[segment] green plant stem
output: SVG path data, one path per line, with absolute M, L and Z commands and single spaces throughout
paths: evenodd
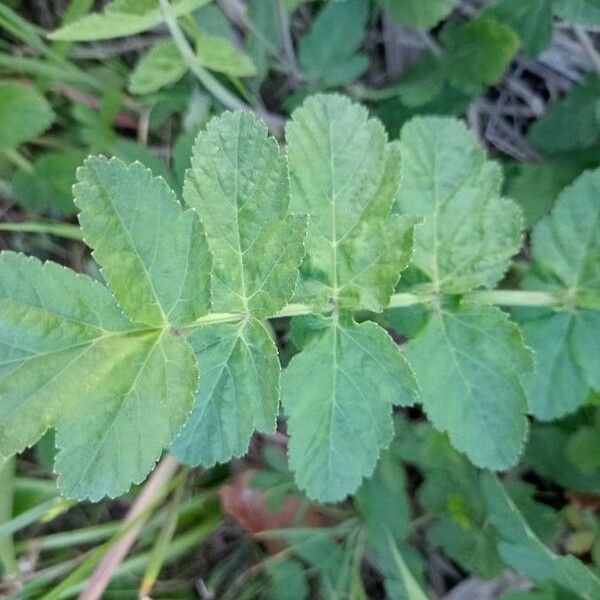
M 225 87 L 208 71 L 201 65 L 178 23 L 177 18 L 168 0 L 159 0 L 165 23 L 175 44 L 179 51 L 186 65 L 208 91 L 222 104 L 230 110 L 252 110 L 250 106 L 233 94 Z M 267 124 L 272 133 L 279 135 L 283 129 L 285 122 L 282 116 L 274 115 L 262 110 L 256 111 Z
M 0 542 L 8 538 L 18 531 L 38 521 L 50 521 L 71 508 L 76 502 L 56 497 L 43 502 L 32 508 L 5 522 L 0 523 Z
M 47 221 L 29 221 L 31 222 L 0 223 L 0 231 L 49 234 L 70 239 L 79 240 L 83 240 L 83 233 L 80 227 L 76 225 L 66 223 Z
M 294 84 L 298 85 L 300 78 L 298 65 L 295 54 L 290 28 L 288 10 L 284 0 L 277 0 L 277 10 L 283 48 L 287 63 L 289 64 Z
M 7 149 L 2 152 L 7 160 L 20 169 L 27 172 L 33 172 L 33 167 L 32 163 L 16 150 L 12 149 Z
M 462 297 L 465 301 L 504 306 L 558 306 L 565 302 L 563 298 L 547 292 L 520 290 L 483 290 L 466 293 Z M 439 303 L 439 296 L 435 294 L 399 293 L 392 296 L 386 309 L 398 308 L 424 304 L 434 304 Z M 220 323 L 238 322 L 244 319 L 246 315 L 239 313 L 212 313 L 199 318 L 185 330 L 192 330 L 205 325 Z M 287 305 L 280 311 L 268 318 L 280 318 L 307 315 L 319 312 L 304 304 L 293 303 Z
M 16 462 L 15 458 L 13 457 L 4 462 L 0 467 L 0 525 L 4 524 L 12 520 L 14 493 L 14 485 Z M 18 568 L 12 535 L 8 535 L 0 540 L 0 563 L 3 567 L 6 574 L 13 576 L 18 574 Z
M 555 306 L 561 304 L 562 300 L 559 296 L 546 292 L 522 290 L 507 290 L 500 289 L 496 290 L 485 290 L 475 291 L 465 295 L 467 299 L 478 302 L 503 306 Z
M 200 64 L 177 22 L 177 18 L 168 0 L 159 0 L 164 19 L 171 36 L 181 55 L 187 66 L 209 92 L 220 102 L 226 107 L 232 110 L 243 110 L 249 108 L 246 104 L 230 92 Z

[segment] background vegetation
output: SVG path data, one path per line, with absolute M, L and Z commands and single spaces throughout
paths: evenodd
M 337 90 L 361 102 L 385 124 L 390 140 L 398 137 L 401 126 L 416 114 L 463 116 L 481 146 L 504 165 L 506 194 L 522 205 L 528 230 L 547 214 L 561 190 L 585 170 L 600 166 L 600 0 L 312 0 L 116 0 L 100 15 L 107 2 L 88 0 L 5 0 L 0 6 L 0 248 L 22 251 L 101 277 L 81 240 L 71 191 L 76 169 L 88 154 L 116 155 L 128 163 L 138 159 L 180 191 L 195 135 L 210 117 L 226 108 L 255 110 L 279 138 L 288 115 L 312 92 Z M 507 475 L 507 495 L 477 470 L 426 422 L 418 409 L 399 410 L 395 417 L 397 437 L 374 474 L 351 500 L 336 505 L 319 505 L 301 496 L 287 468 L 285 423 L 274 435 L 256 434 L 245 458 L 208 470 L 184 468 L 167 457 L 146 484 L 115 501 L 78 505 L 59 497 L 51 474 L 54 448 L 52 433 L 24 455 L 4 463 L 0 471 L 0 597 L 33 598 L 189 598 L 448 598 L 557 599 L 595 596 L 600 560 L 600 398 L 592 392 L 581 410 L 553 422 L 534 422 L 522 461 Z M 391 310 L 377 317 L 400 344 L 420 322 L 419 308 Z M 284 364 L 296 352 L 287 318 L 272 322 Z M 531 260 L 527 239 L 505 280 L 517 281 Z M 582 562 L 560 561 L 559 555 L 577 556 Z

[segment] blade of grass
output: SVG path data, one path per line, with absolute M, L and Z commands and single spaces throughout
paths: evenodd
M 32 508 L 1 524 L 0 525 L 0 541 L 10 536 L 24 528 L 38 521 L 48 522 L 71 508 L 76 503 L 62 498 L 56 497 L 39 504 Z
M 79 240 L 83 240 L 83 235 L 79 226 L 66 223 L 46 221 L 33 221 L 29 222 L 0 223 L 0 231 L 4 231 L 30 233 L 48 234 L 69 239 Z
M 25 597 L 31 597 L 33 593 L 42 590 L 53 581 L 62 579 L 61 585 L 52 592 L 60 596 L 67 588 L 86 583 L 89 574 L 105 553 L 125 532 L 121 520 L 112 523 L 90 527 L 70 532 L 53 534 L 16 543 L 17 552 L 22 552 L 33 548 L 39 551 L 62 549 L 70 549 L 77 553 L 81 545 L 111 539 L 100 547 L 75 555 L 75 557 L 36 572 L 23 578 Z M 199 493 L 181 504 L 178 509 L 178 518 L 183 522 L 197 522 L 206 515 L 206 502 L 215 497 L 215 490 Z M 162 510 L 149 518 L 144 530 L 144 535 L 140 536 L 138 544 L 140 548 L 146 547 L 147 541 L 152 539 L 153 532 L 165 523 L 168 511 Z
M 98 91 L 102 91 L 102 82 L 98 79 L 80 70 L 70 63 L 62 64 L 56 64 L 36 58 L 13 56 L 10 53 L 0 52 L 0 66 L 10 70 L 16 73 L 20 76 L 24 74 L 36 77 L 41 77 L 46 78 L 54 82 L 59 81 L 73 85 L 85 87 L 86 89 Z
M 164 458 L 145 484 L 141 492 L 128 512 L 124 520 L 124 525 L 129 525 L 136 522 L 104 556 L 94 572 L 79 600 L 99 600 L 112 579 L 116 571 L 139 535 L 147 518 L 139 518 L 157 503 L 165 489 L 179 468 L 179 464 L 175 458 L 169 455 Z
M 64 14 L 62 22 L 63 26 L 84 16 L 90 11 L 94 3 L 94 0 L 72 0 Z M 65 41 L 52 41 L 51 46 L 52 50 L 59 56 L 64 57 L 68 54 L 74 43 Z
M 176 537 L 170 545 L 164 559 L 164 564 L 171 564 L 183 555 L 197 546 L 211 535 L 222 522 L 222 515 L 215 511 L 215 513 L 207 516 L 203 523 L 197 527 Z M 115 571 L 113 576 L 116 577 L 131 573 L 139 573 L 148 563 L 152 554 L 148 552 L 140 554 L 121 563 Z M 87 582 L 81 582 L 62 591 L 55 599 L 60 600 L 72 597 L 80 593 L 86 586 Z M 79 596 L 80 600 L 84 596 Z
M 14 484 L 16 463 L 14 456 L 5 461 L 0 467 L 0 500 L 0 526 L 4 525 L 12 520 L 14 493 Z M 17 574 L 18 570 L 13 539 L 11 533 L 0 540 L 0 562 L 6 574 L 13 576 Z
M 139 597 L 144 598 L 149 596 L 162 568 L 174 535 L 176 530 L 179 517 L 179 508 L 185 489 L 185 485 L 180 485 L 176 490 L 168 510 L 167 516 L 154 545 L 140 586 Z

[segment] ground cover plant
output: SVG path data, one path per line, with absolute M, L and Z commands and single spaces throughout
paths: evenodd
M 12 2 L 0 8 L 0 597 L 31 598 L 458 598 L 551 599 L 600 597 L 600 412 L 600 33 L 600 4 L 594 0 L 328 0 L 145 0 Z

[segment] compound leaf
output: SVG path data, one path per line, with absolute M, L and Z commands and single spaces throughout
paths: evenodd
M 563 298 L 565 305 L 562 310 L 540 309 L 517 312 L 527 342 L 537 353 L 537 371 L 525 378 L 531 411 L 536 417 L 546 420 L 555 419 L 575 410 L 586 400 L 591 387 L 600 391 L 600 355 L 597 342 L 600 335 L 600 230 L 600 169 L 582 175 L 560 195 L 551 214 L 542 219 L 532 233 L 533 268 L 522 284 L 527 289 L 547 290 Z
M 140 483 L 181 428 L 190 412 L 198 384 L 198 373 L 194 354 L 184 337 L 175 336 L 168 329 L 120 341 L 110 347 L 113 361 L 109 368 L 78 403 L 64 413 L 57 426 L 56 444 L 59 449 L 55 466 L 58 477 L 58 484 L 64 495 L 73 498 L 99 500 L 104 496 L 115 497 L 127 491 L 132 483 Z
M 286 130 L 291 183 L 292 209 L 309 213 L 310 217 L 306 246 L 307 254 L 301 268 L 296 300 L 322 308 L 335 304 L 346 309 L 359 307 L 379 311 L 387 304 L 402 270 L 406 267 L 411 255 L 414 219 L 389 215 L 400 180 L 398 144 L 388 144 L 384 128 L 378 120 L 368 118 L 366 110 L 344 97 L 335 95 L 316 95 L 307 100 L 302 107 L 294 112 Z
M 103 274 L 123 309 L 137 322 L 156 327 L 168 324 L 179 325 L 188 324 L 207 312 L 210 306 L 210 254 L 201 222 L 193 210 L 184 211 L 163 178 L 154 178 L 151 172 L 138 162 L 128 165 L 115 158 L 90 157 L 78 171 L 77 176 L 79 182 L 74 188 L 75 201 L 81 211 L 79 218 L 87 243 L 94 249 L 93 255 L 102 268 Z
M 240 456 L 247 451 L 249 441 L 254 430 L 274 431 L 279 403 L 280 371 L 277 350 L 265 327 L 254 318 L 239 323 L 210 325 L 199 329 L 188 340 L 197 356 L 202 374 L 201 382 L 194 409 L 183 430 L 175 442 L 172 451 L 185 464 L 211 466 L 218 462 L 225 462 L 233 456 Z
M 258 318 L 273 315 L 289 301 L 296 285 L 298 265 L 303 257 L 306 217 L 289 215 L 289 189 L 285 160 L 280 154 L 276 140 L 268 136 L 265 125 L 249 112 L 227 112 L 211 121 L 199 135 L 194 146 L 191 169 L 187 172 L 184 190 L 185 202 L 197 211 L 206 227 L 209 245 L 214 255 L 212 288 L 214 311 L 249 313 Z
M 86 392 L 90 382 L 116 361 L 107 350 L 111 347 L 111 336 L 119 333 L 126 334 L 132 327 L 112 298 L 109 290 L 86 276 L 78 275 L 54 263 L 42 263 L 35 259 L 4 251 L 0 257 L 0 456 L 7 457 L 35 443 L 47 429 L 53 426 L 63 412 Z
M 133 35 L 152 28 L 160 24 L 163 20 L 161 9 L 157 0 L 114 0 L 101 12 L 87 15 L 65 25 L 52 33 L 49 37 L 54 40 L 67 41 L 91 41 L 108 39 Z M 171 0 L 171 7 L 176 16 L 188 14 L 211 0 Z
M 368 68 L 368 60 L 366 56 L 357 53 L 363 39 L 368 18 L 369 3 L 362 0 L 348 0 L 342 3 L 330 2 L 322 9 L 314 20 L 308 33 L 299 40 L 299 63 L 312 88 L 317 89 L 324 89 L 338 86 L 351 81 L 361 75 Z
M 431 28 L 447 16 L 452 11 L 454 0 L 378 0 L 379 4 L 386 10 L 393 19 L 405 25 L 414 27 L 427 28 Z
M 45 98 L 34 89 L 15 82 L 4 81 L 0 83 L 0 150 L 12 149 L 39 135 L 49 128 L 55 117 L 53 110 Z
M 297 484 L 311 497 L 321 501 L 338 501 L 356 490 L 362 479 L 372 473 L 381 450 L 389 444 L 393 433 L 391 414 L 393 404 L 410 405 L 417 399 L 417 388 L 412 374 L 398 348 L 386 332 L 373 322 L 356 323 L 346 320 L 328 319 L 323 328 L 315 332 L 302 352 L 295 356 L 282 375 L 282 401 L 288 417 L 290 467 L 294 470 Z
M 397 212 L 423 218 L 423 223 L 415 227 L 415 251 L 412 264 L 419 268 L 430 280 L 434 290 L 452 293 L 463 293 L 479 286 L 492 287 L 502 277 L 508 266 L 510 258 L 519 250 L 521 240 L 522 216 L 519 207 L 511 201 L 499 196 L 502 178 L 499 165 L 486 159 L 484 153 L 477 145 L 473 136 L 462 123 L 454 119 L 438 117 L 414 118 L 404 126 L 401 133 L 402 181 L 396 204 Z
M 407 358 L 415 373 L 421 389 L 423 406 L 432 424 L 438 429 L 447 432 L 453 445 L 468 456 L 478 466 L 497 470 L 506 469 L 515 464 L 522 450 L 527 431 L 527 400 L 521 381 L 522 374 L 534 367 L 531 354 L 525 347 L 518 327 L 509 321 L 506 315 L 494 307 L 464 304 L 455 309 L 441 309 L 433 314 L 431 320 L 407 346 Z
M 489 517 L 502 540 L 498 544 L 498 550 L 502 558 L 508 565 L 536 582 L 551 582 L 585 599 L 597 598 L 600 594 L 600 579 L 580 561 L 573 556 L 560 556 L 555 554 L 542 543 L 533 531 L 503 486 L 493 474 L 486 473 L 481 476 L 482 486 L 489 513 Z

